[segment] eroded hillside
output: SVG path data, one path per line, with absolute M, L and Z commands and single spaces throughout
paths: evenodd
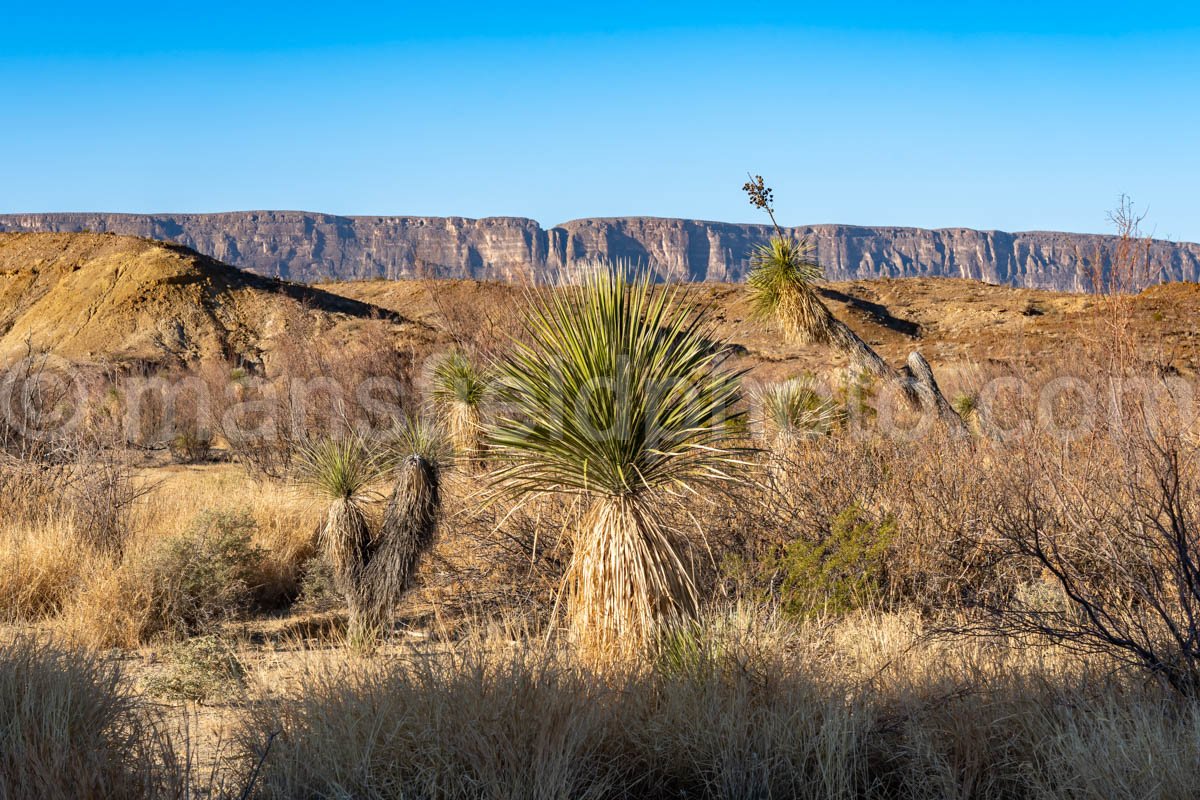
M 93 234 L 0 234 L 0 357 L 11 360 L 27 343 L 78 361 L 198 362 L 215 356 L 257 363 L 281 338 L 320 335 L 327 341 L 350 340 L 367 321 L 382 321 L 399 346 L 411 351 L 418 361 L 459 341 L 484 350 L 498 349 L 519 330 L 518 315 L 526 289 L 516 285 L 468 280 L 361 281 L 304 286 L 253 275 L 176 245 L 133 237 Z M 962 279 L 928 278 L 833 282 L 822 288 L 829 307 L 893 363 L 900 364 L 911 349 L 919 349 L 939 368 L 1003 361 L 1012 364 L 1069 364 L 1105 332 L 1106 300 L 1095 296 L 1011 288 Z M 840 363 L 826 348 L 791 345 L 769 324 L 752 318 L 744 287 L 735 284 L 707 283 L 682 286 L 692 302 L 709 307 L 719 335 L 731 342 L 736 362 L 766 381 L 806 370 L 821 372 Z M 1200 318 L 1200 284 L 1176 283 L 1151 288 L 1131 300 L 1133 330 L 1166 368 L 1194 375 L 1200 360 L 1197 322 Z M 300 317 L 307 320 L 302 334 L 294 325 Z
M 318 329 L 351 336 L 355 321 L 383 316 L 396 324 L 398 332 L 406 327 L 398 315 L 335 294 L 253 275 L 196 253 L 181 246 L 131 237 L 90 234 L 0 234 L 0 356 L 9 359 L 30 345 L 71 359 L 161 362 L 193 362 L 218 356 L 255 361 L 275 337 L 287 335 L 288 322 L 301 314 L 315 319 Z

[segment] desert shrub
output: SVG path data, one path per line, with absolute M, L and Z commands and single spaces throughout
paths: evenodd
M 995 512 L 996 539 L 988 543 L 998 556 L 1032 575 L 1041 575 L 1067 602 L 1048 603 L 1026 591 L 987 605 L 992 621 L 1004 632 L 1033 633 L 1132 663 L 1182 693 L 1200 695 L 1200 576 L 1195 568 L 1200 559 L 1200 469 L 1196 468 L 1200 449 L 1178 432 L 1132 428 L 1117 437 L 1090 437 L 1054 452 L 1030 447 L 1005 475 L 1004 501 Z
M 550 496 L 534 497 L 516 505 L 480 503 L 473 487 L 454 480 L 452 474 L 448 480 L 443 512 L 450 535 L 442 536 L 432 551 L 420 588 L 445 616 L 486 618 L 515 612 L 530 620 L 548 621 L 571 554 L 571 543 L 565 533 L 578 519 L 578 506 L 566 498 Z
M 317 320 L 302 307 L 285 312 L 279 324 L 290 333 L 280 338 L 265 357 L 263 367 L 248 374 L 236 375 L 229 367 L 208 377 L 215 390 L 212 395 L 226 400 L 215 416 L 221 433 L 235 458 L 255 473 L 274 478 L 288 476 L 295 454 L 307 441 L 342 436 L 353 430 L 386 431 L 414 405 L 412 388 L 413 352 L 399 346 L 383 320 L 364 320 L 347 340 L 333 340 L 320 328 Z
M 873 519 L 857 506 L 852 506 L 836 516 L 830 526 L 829 535 L 816 539 L 799 538 L 786 545 L 777 563 L 780 603 L 785 613 L 801 617 L 843 613 L 873 604 L 883 598 L 886 569 L 886 556 L 896 534 L 896 524 L 892 518 Z
M 252 598 L 252 581 L 263 553 L 253 544 L 254 519 L 245 512 L 208 511 L 200 514 L 188 530 L 159 544 L 129 566 L 135 577 L 146 587 L 147 610 L 145 627 L 140 639 L 160 632 L 174 637 L 189 636 L 214 630 L 222 622 L 239 617 L 249 609 Z
M 195 428 L 188 428 L 178 432 L 170 441 L 169 446 L 172 457 L 179 463 L 191 464 L 206 461 L 210 456 L 213 441 L 213 437 L 207 430 Z
M 168 699 L 202 702 L 215 698 L 227 697 L 241 692 L 245 686 L 245 669 L 232 644 L 224 638 L 213 635 L 203 635 L 174 644 L 168 653 L 166 667 L 146 681 L 146 688 L 149 693 Z
M 37 524 L 59 516 L 67 506 L 68 492 L 75 479 L 75 472 L 71 464 L 30 461 L 0 455 L 0 515 L 9 522 Z
M 81 453 L 76 462 L 77 477 L 70 486 L 67 499 L 70 504 L 70 514 L 78 534 L 88 545 L 112 557 L 119 558 L 132 532 L 135 504 L 148 490 L 147 486 L 137 483 L 131 466 L 104 452 L 93 451 Z
M 73 526 L 80 539 L 102 551 L 118 556 L 129 533 L 135 503 L 146 491 L 135 481 L 132 468 L 109 449 L 86 439 L 63 440 L 54 460 L 0 458 L 0 515 L 7 521 L 34 525 L 65 524 Z
M 167 794 L 163 781 L 164 754 L 159 747 L 163 744 L 125 686 L 119 664 L 96 654 L 30 638 L 20 638 L 0 643 L 0 799 L 54 798 L 153 797 Z
M 298 611 L 318 613 L 332 610 L 343 604 L 344 600 L 339 594 L 333 569 L 328 560 L 322 555 L 317 555 L 306 562 L 301 573 L 298 595 L 295 606 Z

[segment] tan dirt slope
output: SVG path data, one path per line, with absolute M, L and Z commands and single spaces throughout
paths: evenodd
M 1106 301 L 1097 296 L 1005 287 L 965 279 L 913 278 L 827 283 L 821 290 L 832 311 L 896 366 L 902 364 L 908 353 L 917 348 L 939 369 L 1001 362 L 1005 364 L 1070 368 L 1108 333 Z M 374 281 L 325 284 L 323 289 L 396 311 L 439 330 L 443 339 L 501 337 L 516 329 L 515 311 L 521 307 L 525 288 L 467 280 L 463 281 Z M 733 346 L 736 366 L 749 368 L 754 378 L 773 381 L 807 371 L 820 374 L 845 362 L 823 347 L 790 345 L 776 329 L 753 318 L 744 286 L 728 284 L 689 284 L 683 289 L 693 301 L 711 307 L 719 334 Z M 1200 363 L 1200 284 L 1176 283 L 1153 287 L 1132 298 L 1133 329 L 1141 346 L 1166 366 L 1194 376 Z
M 7 360 L 24 351 L 27 343 L 68 358 L 85 361 L 194 362 L 217 355 L 256 359 L 272 338 L 286 333 L 287 321 L 297 313 L 316 315 L 326 328 L 344 327 L 355 320 L 379 316 L 391 317 L 399 328 L 406 327 L 397 315 L 327 292 L 252 275 L 179 246 L 140 238 L 97 234 L 19 234 L 0 234 L 0 359 Z

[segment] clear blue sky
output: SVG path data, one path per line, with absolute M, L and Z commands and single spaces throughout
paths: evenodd
M 743 221 L 757 218 L 739 191 L 746 169 L 762 173 L 775 188 L 780 221 L 1105 231 L 1105 213 L 1123 191 L 1148 208 L 1156 235 L 1200 242 L 1200 3 L 1188 2 L 821 3 L 618 3 L 529 5 L 424 2 L 416 6 L 343 3 L 20 3 L 0 13 L 0 211 L 102 211 L 171 212 L 282 208 L 349 214 L 516 215 L 551 224 L 582 216 L 655 215 Z

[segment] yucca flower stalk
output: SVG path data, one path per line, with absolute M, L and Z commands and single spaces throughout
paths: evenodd
M 684 305 L 676 288 L 654 289 L 645 274 L 628 284 L 617 269 L 599 268 L 581 284 L 530 297 L 524 335 L 496 371 L 502 409 L 489 438 L 500 463 L 490 477 L 503 496 L 518 497 L 552 492 L 582 495 L 588 507 L 574 535 L 572 559 L 564 582 L 568 625 L 575 640 L 587 650 L 600 653 L 643 650 L 667 626 L 694 618 L 699 602 L 683 538 L 662 522 L 662 507 L 688 501 L 704 488 L 733 479 L 739 453 L 729 445 L 726 423 L 733 417 L 740 375 L 721 368 L 722 351 L 704 317 Z
M 459 351 L 452 351 L 438 362 L 434 369 L 432 395 L 434 402 L 441 412 L 457 454 L 465 459 L 478 459 L 482 454 L 482 440 L 481 407 L 489 392 L 489 380 L 487 375 L 474 364 L 468 356 Z
M 389 466 L 388 462 L 367 439 L 354 433 L 319 439 L 302 444 L 296 455 L 297 475 L 300 482 L 329 500 L 330 505 L 319 536 L 320 545 L 333 570 L 336 587 L 346 600 L 350 613 L 352 630 L 361 622 L 365 609 L 363 581 L 371 550 L 371 534 L 364 506 L 370 496 L 371 487 L 383 478 Z

